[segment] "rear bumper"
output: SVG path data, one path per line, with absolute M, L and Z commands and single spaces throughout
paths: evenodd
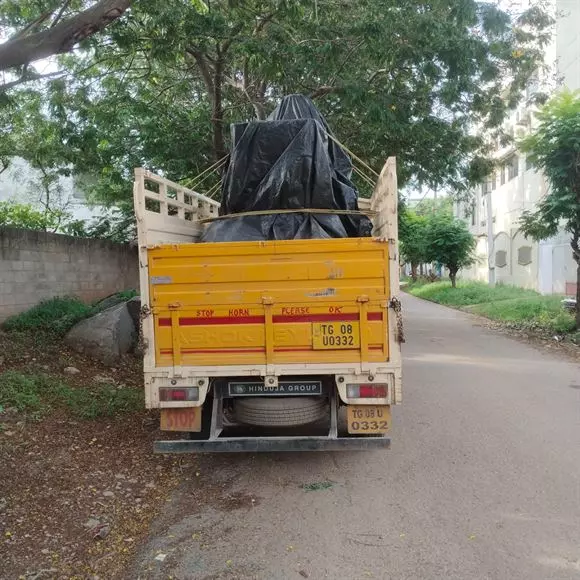
M 365 450 L 390 447 L 391 437 L 340 437 L 336 438 L 322 437 L 294 437 L 282 438 L 276 437 L 266 438 L 222 438 L 211 440 L 178 440 L 156 441 L 153 448 L 156 453 L 178 453 L 255 452 L 320 451 L 332 451 Z

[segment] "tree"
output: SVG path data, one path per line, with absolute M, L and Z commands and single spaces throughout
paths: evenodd
M 521 223 L 524 234 L 538 241 L 556 235 L 562 226 L 571 236 L 572 255 L 577 265 L 576 318 L 576 326 L 580 329 L 580 92 L 563 91 L 548 102 L 537 115 L 539 127 L 521 143 L 521 147 L 533 164 L 545 174 L 550 186 L 550 191 L 538 204 L 536 210 L 524 212 Z
M 40 76 L 28 70 L 28 65 L 34 61 L 70 51 L 81 42 L 99 32 L 123 15 L 130 5 L 130 0 L 100 0 L 89 6 L 82 2 L 46 0 L 38 2 L 27 0 L 21 1 L 7 0 L 0 9 L 0 28 L 16 30 L 8 39 L 0 45 L 0 71 L 16 67 L 22 67 L 19 78 L 0 87 L 5 90 L 22 82 Z M 83 9 L 79 10 L 79 4 Z
M 205 12 L 189 0 L 166 3 L 155 0 L 142 0 L 131 7 L 130 15 L 114 22 L 100 34 L 85 40 L 78 50 L 60 57 L 61 78 L 34 90 L 42 93 L 40 112 L 48 122 L 60 122 L 62 142 L 70 148 L 74 171 L 95 173 L 98 191 L 109 203 L 130 198 L 131 169 L 138 164 L 160 171 L 176 181 L 193 177 L 227 152 L 229 122 L 264 117 L 282 95 L 297 92 L 312 95 L 339 139 L 375 168 L 389 155 L 398 155 L 400 181 L 462 190 L 490 172 L 485 139 L 469 130 L 475 122 L 485 131 L 499 132 L 506 112 L 517 104 L 522 89 L 540 62 L 551 19 L 536 6 L 519 14 L 510 14 L 489 3 L 476 0 L 362 0 L 358 2 L 332 2 L 305 0 L 211 0 Z M 30 91 L 15 89 L 9 94 L 14 102 L 29 98 Z
M 413 281 L 417 281 L 417 269 L 419 265 L 427 262 L 425 237 L 427 225 L 427 218 L 418 215 L 412 210 L 405 209 L 400 215 L 399 224 L 400 248 L 401 255 L 405 262 L 411 265 L 411 274 Z
M 471 265 L 476 261 L 475 254 L 476 240 L 469 231 L 464 221 L 453 217 L 436 214 L 430 218 L 426 229 L 425 240 L 427 261 L 442 263 L 448 270 L 453 289 L 456 287 L 456 276 L 460 269 Z
M 63 211 L 42 211 L 29 204 L 21 204 L 9 201 L 7 202 L 0 202 L 0 227 L 3 226 L 36 230 L 51 231 L 56 231 L 59 227 L 61 223 L 67 216 Z

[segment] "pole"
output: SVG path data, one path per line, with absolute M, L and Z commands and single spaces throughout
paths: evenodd
M 487 193 L 486 200 L 487 220 L 487 241 L 488 263 L 488 282 L 490 286 L 494 287 L 496 282 L 495 275 L 495 261 L 494 238 L 493 218 L 492 199 L 492 191 L 491 184 L 486 183 Z

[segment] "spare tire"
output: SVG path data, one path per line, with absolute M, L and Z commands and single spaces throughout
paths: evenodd
M 327 399 L 320 397 L 262 397 L 240 398 L 234 399 L 234 408 L 236 420 L 241 423 L 257 426 L 274 427 L 285 427 L 303 425 L 316 422 L 326 416 L 328 412 L 327 405 Z

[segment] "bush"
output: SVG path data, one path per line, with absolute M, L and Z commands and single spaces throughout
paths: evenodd
M 9 331 L 39 331 L 62 336 L 73 326 L 78 322 L 94 314 L 94 308 L 73 297 L 57 297 L 42 302 L 28 311 L 16 315 L 6 320 L 3 324 L 3 328 Z
M 84 419 L 93 419 L 101 417 L 109 417 L 137 410 L 143 407 L 143 390 L 106 384 L 93 384 L 86 387 L 74 388 L 58 379 L 45 374 L 28 374 L 12 371 L 0 372 L 0 406 L 5 408 L 12 407 L 27 414 L 34 419 L 39 419 L 52 409 L 58 407 L 63 407 L 69 410 L 74 416 Z

